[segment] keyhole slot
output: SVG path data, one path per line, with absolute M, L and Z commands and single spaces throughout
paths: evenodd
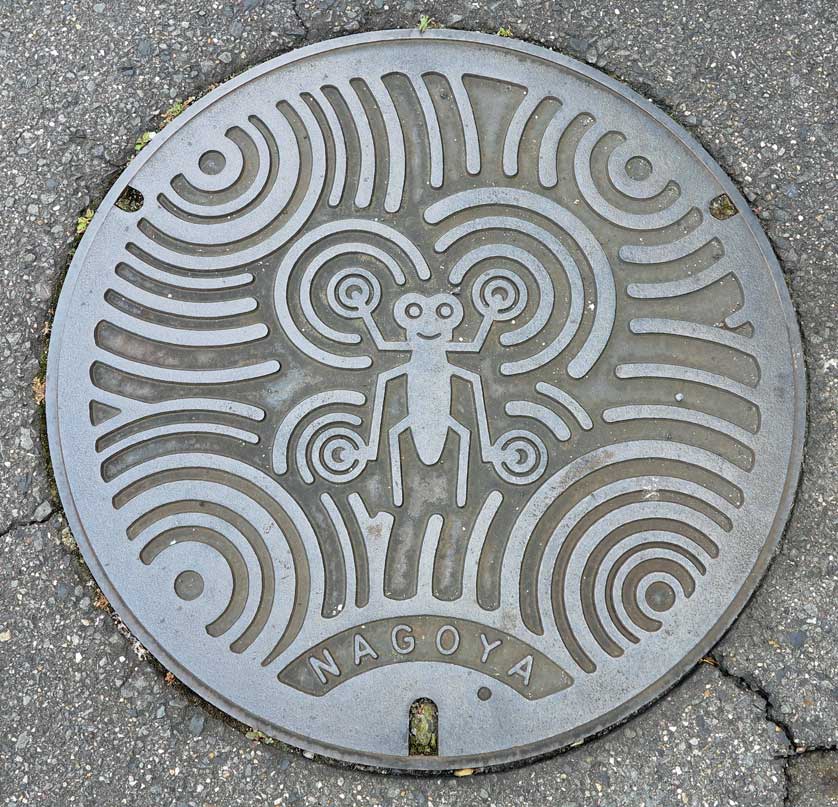
M 432 700 L 425 698 L 419 698 L 412 703 L 409 710 L 409 756 L 438 756 L 438 735 L 439 731 L 438 708 Z

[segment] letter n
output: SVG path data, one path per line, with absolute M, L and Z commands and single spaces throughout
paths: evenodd
M 324 660 L 319 659 L 313 655 L 309 657 L 309 662 L 312 668 L 318 677 L 322 684 L 327 684 L 326 672 L 336 677 L 340 676 L 341 672 L 329 650 L 324 648 L 323 653 Z

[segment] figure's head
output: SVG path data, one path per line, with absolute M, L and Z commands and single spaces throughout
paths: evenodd
M 416 338 L 430 340 L 441 338 L 448 342 L 452 337 L 453 331 L 463 320 L 463 306 L 453 294 L 442 293 L 431 296 L 426 296 L 416 293 L 407 293 L 397 300 L 394 307 L 394 319 L 406 332 L 408 339 Z

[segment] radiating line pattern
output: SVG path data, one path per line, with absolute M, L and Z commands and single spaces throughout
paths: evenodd
M 206 596 L 205 632 L 235 654 L 252 653 L 279 675 L 288 659 L 379 612 L 456 613 L 503 629 L 551 654 L 577 679 L 622 659 L 706 597 L 731 555 L 764 448 L 766 347 L 736 252 L 686 175 L 671 175 L 672 160 L 651 151 L 646 131 L 623 126 L 618 115 L 563 92 L 472 72 L 439 71 L 419 63 L 310 78 L 310 87 L 277 88 L 271 101 L 202 135 L 196 160 L 153 175 L 155 191 L 119 233 L 119 253 L 101 277 L 101 315 L 92 331 L 88 412 L 100 477 L 142 566 L 171 576 L 175 594 L 185 600 Z

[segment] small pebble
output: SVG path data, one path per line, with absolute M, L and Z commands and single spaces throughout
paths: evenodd
M 203 733 L 205 722 L 203 715 L 199 714 L 195 714 L 189 719 L 188 730 L 193 737 L 198 737 Z
M 51 502 L 49 500 L 45 500 L 38 505 L 33 515 L 33 519 L 38 522 L 43 522 L 52 514 L 53 510 Z

